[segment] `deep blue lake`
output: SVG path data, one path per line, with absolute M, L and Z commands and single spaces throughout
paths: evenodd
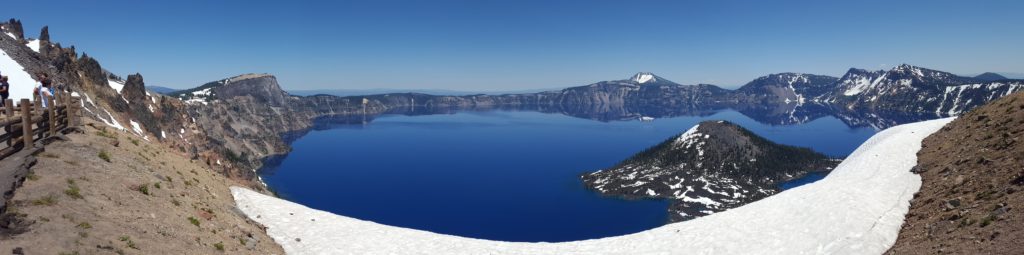
M 284 198 L 313 208 L 383 224 L 475 238 L 512 241 L 568 241 L 613 236 L 638 232 L 666 224 L 668 202 L 657 200 L 626 200 L 603 196 L 585 189 L 578 176 L 582 173 L 609 167 L 633 154 L 682 132 L 703 120 L 729 120 L 777 143 L 808 147 L 832 156 L 844 157 L 877 131 L 871 128 L 853 128 L 832 117 L 824 117 L 806 123 L 786 126 L 762 124 L 734 111 L 724 111 L 705 117 L 678 117 L 657 119 L 652 122 L 626 121 L 603 122 L 549 113 L 507 111 L 467 112 L 448 114 L 414 116 L 394 115 L 381 116 L 366 124 L 331 125 L 329 129 L 311 131 L 292 143 L 293 151 L 276 165 L 268 166 L 261 174 L 264 180 Z M 817 180 L 811 177 L 801 183 Z

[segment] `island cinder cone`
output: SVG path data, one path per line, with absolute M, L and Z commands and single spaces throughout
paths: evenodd
M 724 121 L 705 121 L 680 134 L 625 160 L 614 167 L 583 175 L 582 179 L 588 187 L 604 194 L 633 198 L 646 198 L 669 199 L 672 203 L 669 209 L 671 221 L 682 221 L 737 207 L 777 193 L 780 183 L 802 177 L 808 173 L 829 171 L 837 165 L 838 161 L 806 148 L 781 145 L 767 140 L 735 124 Z

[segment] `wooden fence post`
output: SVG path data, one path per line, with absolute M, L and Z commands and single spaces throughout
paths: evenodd
M 55 102 L 53 96 L 45 96 L 46 103 L 47 107 L 47 116 L 48 122 L 49 136 L 53 136 L 57 134 L 56 122 L 57 118 L 56 113 L 56 107 Z
M 11 99 L 6 99 L 4 102 L 4 113 L 5 115 L 7 120 L 9 120 L 13 119 L 14 113 L 14 107 L 13 100 Z M 15 136 L 12 134 L 10 139 L 7 140 L 7 145 L 9 146 L 13 144 Z M 9 125 L 4 127 L 6 133 L 11 133 L 11 126 Z
M 30 104 L 28 99 L 21 99 L 22 128 L 22 136 L 24 144 L 24 148 L 30 148 L 34 147 L 32 135 L 32 130 L 31 115 Z

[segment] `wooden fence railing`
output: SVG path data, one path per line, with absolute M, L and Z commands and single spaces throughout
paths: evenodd
M 5 158 L 23 149 L 35 146 L 35 142 L 47 137 L 56 135 L 60 131 L 69 127 L 79 125 L 79 119 L 81 107 L 79 103 L 80 98 L 73 98 L 69 93 L 61 93 L 52 98 L 48 96 L 44 99 L 48 107 L 45 108 L 37 95 L 35 102 L 28 99 L 21 99 L 19 104 L 15 106 L 14 101 L 10 99 L 5 100 L 2 110 L 3 116 L 0 116 L 0 125 L 3 129 L 0 138 L 0 159 Z

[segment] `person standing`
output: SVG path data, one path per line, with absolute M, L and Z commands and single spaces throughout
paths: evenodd
M 6 107 L 6 105 L 4 105 L 6 101 L 9 97 L 9 88 L 8 77 L 6 76 L 0 76 L 0 97 L 2 97 L 2 99 L 0 99 L 0 107 Z
M 35 88 L 34 91 L 39 97 L 39 101 L 41 101 L 42 108 L 48 108 L 46 97 L 53 97 L 53 92 L 51 86 L 51 81 L 45 73 L 40 73 L 37 75 L 40 85 Z

